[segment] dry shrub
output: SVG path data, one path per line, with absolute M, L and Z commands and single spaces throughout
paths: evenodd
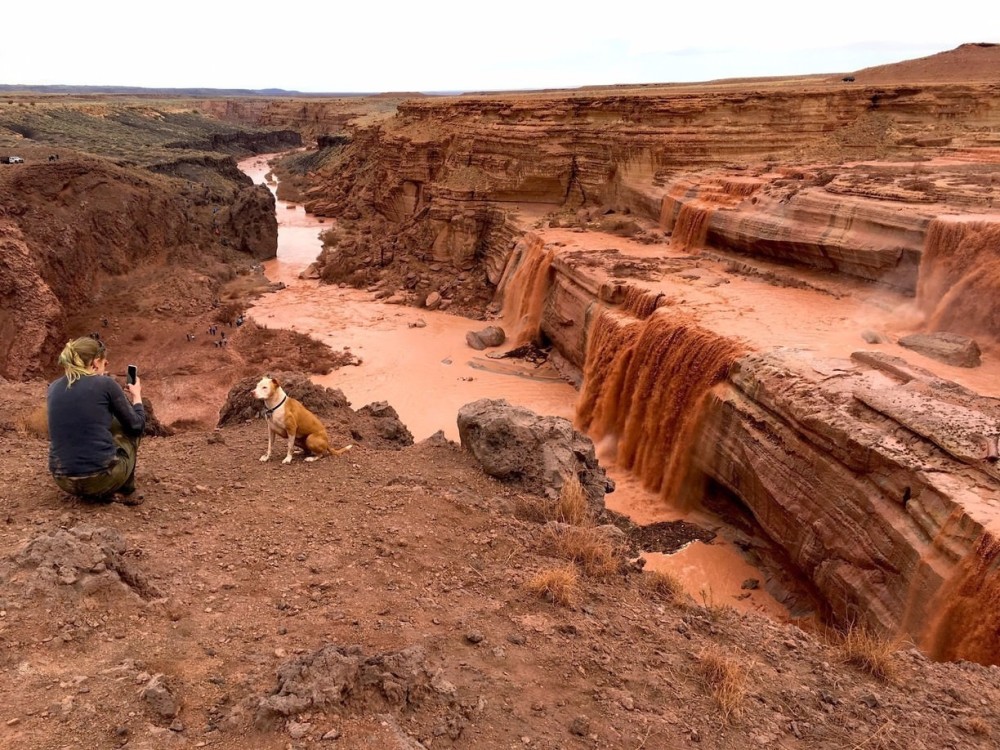
M 742 663 L 714 647 L 703 650 L 699 656 L 699 667 L 705 685 L 711 693 L 719 706 L 726 721 L 731 717 L 740 715 L 742 711 L 742 704 L 746 696 L 749 679 L 746 669 Z
M 707 617 L 713 622 L 718 622 L 735 611 L 730 604 L 718 602 L 715 598 L 710 585 L 699 589 L 699 595 L 702 600 L 702 606 Z
M 640 579 L 640 585 L 643 590 L 654 597 L 663 600 L 672 600 L 680 596 L 684 590 L 679 578 L 675 574 L 662 571 L 653 570 L 644 571 Z
M 550 503 L 543 498 L 533 495 L 528 496 L 520 496 L 515 499 L 513 511 L 515 517 L 524 521 L 536 523 L 545 523 L 552 520 L 551 515 Z
M 539 523 L 546 523 L 550 521 L 557 521 L 568 524 L 586 526 L 592 524 L 593 520 L 586 495 L 577 476 L 572 475 L 565 480 L 558 500 L 554 503 L 542 497 L 533 495 L 518 497 L 514 505 L 514 515 L 521 520 Z
M 526 585 L 529 590 L 544 599 L 553 603 L 568 607 L 574 606 L 579 596 L 579 575 L 574 565 L 567 565 L 562 567 L 543 571 L 534 576 Z
M 845 661 L 858 667 L 868 674 L 887 682 L 893 680 L 899 668 L 893 656 L 899 647 L 899 642 L 882 637 L 863 626 L 851 625 L 841 641 L 840 646 Z
M 547 540 L 555 556 L 562 557 L 577 563 L 587 576 L 600 577 L 612 575 L 618 571 L 620 563 L 620 549 L 610 538 L 595 527 L 584 527 L 571 526 L 559 528 L 547 528 Z
M 47 413 L 47 407 L 43 405 L 18 418 L 16 422 L 17 431 L 22 434 L 41 439 L 48 439 L 49 435 Z
M 566 478 L 560 492 L 560 495 L 555 507 L 555 520 L 577 526 L 590 524 L 592 520 L 587 497 L 578 477 L 574 474 Z
M 962 726 L 968 733 L 979 736 L 990 736 L 992 731 L 989 723 L 980 717 L 972 717 L 967 719 L 963 722 Z

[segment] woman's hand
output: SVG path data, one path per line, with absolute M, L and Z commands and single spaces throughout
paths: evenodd
M 141 379 L 137 378 L 135 384 L 126 384 L 125 389 L 126 393 L 131 397 L 133 405 L 141 403 Z

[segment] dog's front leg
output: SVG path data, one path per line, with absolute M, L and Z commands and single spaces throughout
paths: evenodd
M 293 450 L 295 443 L 295 436 L 294 425 L 290 425 L 286 424 L 287 434 L 287 455 L 282 461 L 283 464 L 289 464 L 292 462 Z
M 269 426 L 268 433 L 268 446 L 266 454 L 261 456 L 259 460 L 262 462 L 266 462 L 270 459 L 272 452 L 275 435 L 274 431 Z

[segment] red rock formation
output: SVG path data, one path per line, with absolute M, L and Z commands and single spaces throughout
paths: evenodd
M 92 318 L 120 311 L 97 309 L 130 272 L 152 267 L 206 269 L 235 251 L 257 258 L 272 256 L 277 246 L 273 199 L 266 189 L 230 182 L 228 190 L 215 189 L 133 168 L 118 167 L 105 160 L 68 155 L 55 162 L 34 162 L 0 173 L 0 288 L 8 292 L 0 329 L 10 346 L 0 358 L 0 374 L 16 379 L 48 373 L 57 353 L 69 336 L 81 333 L 68 327 L 72 317 L 85 312 Z M 160 272 L 159 281 L 167 281 L 170 275 Z M 213 206 L 222 208 L 213 215 Z
M 990 506 L 1000 501 L 1000 474 L 978 454 L 977 432 L 1000 421 L 997 403 L 909 365 L 841 350 L 831 360 L 818 333 L 790 347 L 767 326 L 785 326 L 790 339 L 805 309 L 743 327 L 768 345 L 738 342 L 728 327 L 753 314 L 754 298 L 730 315 L 710 315 L 729 304 L 726 271 L 758 279 L 760 300 L 784 285 L 813 294 L 816 311 L 848 296 L 895 290 L 891 305 L 900 306 L 920 288 L 920 303 L 939 327 L 969 324 L 996 340 L 991 300 L 997 297 L 986 227 L 972 220 L 1000 205 L 1000 188 L 991 177 L 1000 161 L 1000 83 L 980 76 L 943 75 L 942 60 L 976 60 L 977 70 L 997 70 L 1000 47 L 961 48 L 907 79 L 905 69 L 859 72 L 853 82 L 819 78 L 437 98 L 409 101 L 373 128 L 351 127 L 351 143 L 314 176 L 306 204 L 313 213 L 335 217 L 349 237 L 323 260 L 335 277 L 366 285 L 380 274 L 395 274 L 436 261 L 453 274 L 481 271 L 477 295 L 500 285 L 512 301 L 511 279 L 532 247 L 540 270 L 556 243 L 545 227 L 569 227 L 558 242 L 572 244 L 568 232 L 610 230 L 585 248 L 561 247 L 544 273 L 544 300 L 522 288 L 541 335 L 586 374 L 579 406 L 581 426 L 618 441 L 619 459 L 669 496 L 692 464 L 743 503 L 826 597 L 839 622 L 863 621 L 885 632 L 932 639 L 941 595 L 972 574 L 976 591 L 995 591 L 996 567 L 967 564 L 985 533 L 997 534 Z M 948 655 L 990 659 L 995 632 L 982 647 L 979 626 L 958 606 L 948 621 L 949 639 L 965 645 Z

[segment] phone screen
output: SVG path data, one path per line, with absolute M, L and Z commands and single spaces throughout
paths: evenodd
M 126 378 L 127 384 L 135 384 L 137 377 L 137 366 L 131 364 L 127 366 L 127 376 Z

